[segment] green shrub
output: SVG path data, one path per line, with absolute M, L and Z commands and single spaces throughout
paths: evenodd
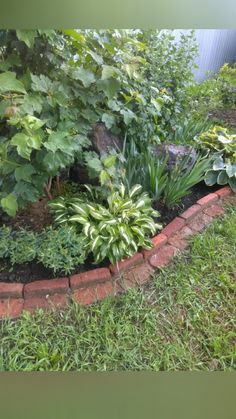
M 80 265 L 84 263 L 85 259 L 85 252 L 83 243 L 82 238 L 75 230 L 72 226 L 62 226 L 54 230 L 52 226 L 41 233 L 41 242 L 38 251 L 37 256 L 37 260 L 42 263 L 46 267 L 52 269 L 54 273 L 63 272 L 66 274 L 69 274 Z
M 151 201 L 146 193 L 140 194 L 142 187 L 136 184 L 127 194 L 125 188 L 122 184 L 119 190 L 108 196 L 106 205 L 84 202 L 78 199 L 74 199 L 71 203 L 67 203 L 64 207 L 64 215 L 69 223 L 77 224 L 83 238 L 83 244 L 88 254 L 92 253 L 94 257 L 95 262 L 98 263 L 107 258 L 114 263 L 126 257 L 132 256 L 137 251 L 139 247 L 151 248 L 150 236 L 155 234 L 160 225 L 155 223 L 152 217 L 158 217 L 158 212 L 153 210 L 151 206 Z
M 12 243 L 11 236 L 11 229 L 8 227 L 4 226 L 0 228 L 0 258 L 4 258 L 9 257 L 10 253 L 9 254 L 10 249 L 11 241 Z
M 24 229 L 20 229 L 19 231 L 12 232 L 11 239 L 9 255 L 10 253 L 10 259 L 12 264 L 20 264 L 33 261 L 36 258 L 40 240 L 40 235 L 35 233 L 31 231 L 28 231 Z

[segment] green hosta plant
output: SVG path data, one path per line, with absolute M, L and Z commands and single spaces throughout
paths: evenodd
M 132 256 L 137 251 L 139 247 L 151 248 L 150 236 L 154 235 L 157 229 L 162 227 L 154 222 L 153 217 L 158 217 L 159 213 L 152 209 L 150 199 L 146 193 L 141 193 L 142 186 L 136 184 L 127 194 L 124 186 L 122 185 L 119 190 L 112 193 L 107 199 L 106 205 L 84 202 L 79 199 L 75 199 L 68 203 L 64 206 L 64 216 L 69 223 L 76 223 L 79 227 L 87 254 L 92 253 L 94 257 L 95 262 L 98 263 L 107 258 L 114 263 L 126 257 Z M 59 214 L 56 213 L 56 220 Z M 61 218 L 63 216 L 61 210 Z
M 228 184 L 235 193 L 236 191 L 236 135 L 231 135 L 227 129 L 219 126 L 215 126 L 212 130 L 203 133 L 196 137 L 196 140 L 200 147 L 201 148 L 213 152 L 213 162 L 212 166 L 207 171 L 205 175 L 205 182 L 209 187 L 215 184 L 224 185 Z
M 234 160 L 227 158 L 225 160 L 222 156 L 217 156 L 217 157 L 214 162 L 212 168 L 206 172 L 205 179 L 205 183 L 209 186 L 211 186 L 215 184 L 224 185 L 229 184 L 232 190 L 236 193 L 236 157 Z
M 236 135 L 231 135 L 228 130 L 229 129 L 219 126 L 214 126 L 210 131 L 203 132 L 199 135 L 195 137 L 195 139 L 200 148 L 209 150 L 215 152 L 221 152 L 223 156 L 228 157 L 236 158 Z

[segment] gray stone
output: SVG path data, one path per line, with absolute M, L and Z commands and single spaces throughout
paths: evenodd
M 112 134 L 106 127 L 104 123 L 97 123 L 93 128 L 91 132 L 90 137 L 92 145 L 92 149 L 96 152 L 100 154 L 105 153 L 109 151 L 109 147 L 121 149 L 122 145 L 122 143 L 120 139 Z
M 192 146 L 188 145 L 165 144 L 161 144 L 153 147 L 153 154 L 159 157 L 168 156 L 168 160 L 167 165 L 168 170 L 172 170 L 175 166 L 177 162 L 182 160 L 186 157 L 189 156 L 190 158 L 189 162 L 190 164 L 195 160 L 197 155 L 196 151 Z

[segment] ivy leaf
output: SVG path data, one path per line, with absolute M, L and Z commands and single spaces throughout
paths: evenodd
M 115 118 L 114 116 L 107 113 L 103 113 L 102 118 L 102 122 L 104 122 L 107 128 L 110 129 L 115 123 Z
M 18 183 L 21 179 L 22 180 L 30 182 L 31 180 L 31 175 L 35 173 L 36 173 L 36 171 L 34 167 L 30 164 L 28 164 L 23 166 L 15 168 L 15 178 Z
M 24 158 L 29 160 L 33 148 L 34 149 L 39 150 L 41 147 L 42 138 L 38 135 L 34 135 L 30 136 L 23 133 L 17 133 L 12 138 L 10 142 L 13 145 L 17 147 L 17 151 L 20 156 Z
M 26 94 L 26 91 L 22 82 L 16 79 L 16 74 L 13 72 L 8 72 L 10 71 L 3 73 L 0 74 L 0 92 L 3 93 L 11 91 L 22 93 Z
M 9 216 L 13 217 L 15 216 L 18 209 L 17 199 L 16 199 L 15 195 L 11 194 L 10 194 L 3 198 L 1 200 L 1 205 L 3 209 Z
M 70 163 L 71 165 L 72 159 L 70 155 L 62 153 L 60 150 L 54 153 L 52 152 L 48 152 L 45 156 L 43 160 L 44 167 L 48 174 L 55 175 L 58 173 L 59 169 L 63 169 L 67 167 Z
M 16 30 L 16 33 L 19 40 L 24 42 L 29 48 L 32 48 L 34 45 L 36 35 L 37 37 L 37 32 L 34 30 Z
M 77 68 L 76 68 L 73 73 L 73 78 L 74 76 L 75 80 L 79 80 L 83 83 L 84 87 L 88 87 L 93 83 L 97 80 L 96 79 L 94 73 L 88 70 L 87 70 L 82 66 Z
M 114 100 L 113 101 L 112 99 L 108 101 L 108 106 L 111 110 L 116 111 L 120 111 L 120 107 L 118 103 Z
M 113 78 L 109 78 L 111 79 L 101 80 L 97 81 L 97 85 L 98 89 L 104 91 L 105 95 L 110 99 L 114 98 L 114 97 L 119 90 L 120 88 L 120 82 L 117 80 Z

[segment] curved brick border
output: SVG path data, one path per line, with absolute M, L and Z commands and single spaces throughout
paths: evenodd
M 152 238 L 153 248 L 150 250 L 142 250 L 130 258 L 105 268 L 100 268 L 63 278 L 36 281 L 25 285 L 17 283 L 12 284 L 0 282 L 0 319 L 5 317 L 18 318 L 24 309 L 32 313 L 38 308 L 48 309 L 55 308 L 64 309 L 72 299 L 80 304 L 87 305 L 103 299 L 109 295 L 116 295 L 137 284 L 142 284 L 149 280 L 154 271 L 162 268 L 166 266 L 176 254 L 188 247 L 187 237 L 201 231 L 216 217 L 224 213 L 223 203 L 236 204 L 236 198 L 229 187 L 224 187 L 215 192 L 207 195 L 199 200 L 179 216 L 169 223 L 159 234 Z

